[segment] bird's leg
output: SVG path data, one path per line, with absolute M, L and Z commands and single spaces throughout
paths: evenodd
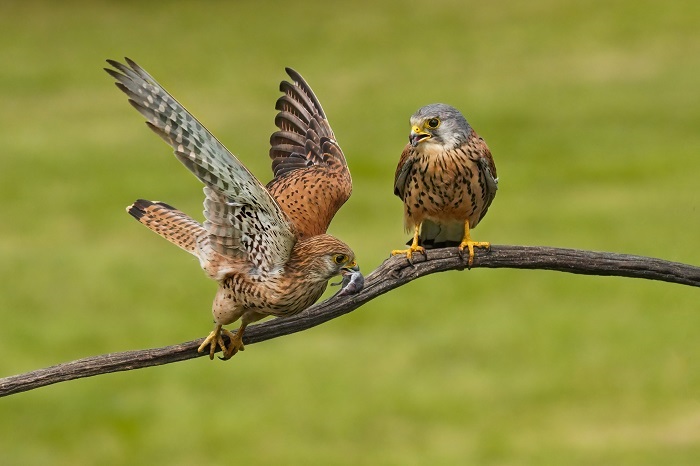
M 225 329 L 223 330 L 230 339 L 230 343 L 228 348 L 224 350 L 224 356 L 220 359 L 224 360 L 228 360 L 233 356 L 239 351 L 244 351 L 245 349 L 242 339 L 244 331 L 248 323 L 241 323 L 240 327 L 235 334 Z
M 460 255 L 464 249 L 467 248 L 469 252 L 468 266 L 470 269 L 473 263 L 474 255 L 474 247 L 477 247 L 489 249 L 491 244 L 488 242 L 476 242 L 472 240 L 470 236 L 470 232 L 469 221 L 467 220 L 464 225 L 464 235 L 462 241 L 459 246 Z
M 216 324 L 215 328 L 208 336 L 198 348 L 198 352 L 203 352 L 208 345 L 209 347 L 209 357 L 213 360 L 216 351 L 217 345 L 225 352 L 226 350 L 221 334 L 222 332 L 231 333 L 227 330 L 222 328 L 222 324 Z
M 425 249 L 421 246 L 418 245 L 419 240 L 420 224 L 415 226 L 413 241 L 411 245 L 408 249 L 402 250 L 392 250 L 390 255 L 406 254 L 407 259 L 411 262 L 413 253 L 419 252 L 425 255 Z

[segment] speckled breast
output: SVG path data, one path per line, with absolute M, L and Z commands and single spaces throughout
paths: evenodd
M 325 290 L 327 282 L 314 283 L 307 286 L 294 286 L 295 278 L 285 275 L 261 277 L 253 277 L 236 274 L 231 276 L 222 282 L 223 288 L 231 292 L 226 296 L 235 306 L 257 311 L 266 314 L 277 316 L 288 316 L 295 315 L 313 304 L 318 300 Z
M 436 220 L 470 220 L 470 224 L 473 228 L 478 221 L 485 203 L 485 179 L 478 166 L 461 148 L 451 151 L 428 154 L 422 154 L 414 164 L 409 175 L 405 197 L 406 215 L 416 223 L 420 223 L 425 218 Z

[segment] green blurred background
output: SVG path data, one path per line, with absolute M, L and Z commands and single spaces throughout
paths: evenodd
M 331 231 L 354 247 L 364 272 L 369 272 L 405 241 L 400 201 L 392 195 L 393 172 L 409 131 L 408 118 L 421 105 L 442 100 L 459 108 L 492 148 L 501 180 L 499 195 L 473 237 L 499 244 L 546 245 L 634 253 L 700 265 L 700 31 L 700 3 L 693 1 L 533 1 L 527 2 L 167 2 L 2 2 L 0 9 L 0 319 L 0 377 L 91 355 L 166 345 L 205 336 L 211 329 L 210 305 L 215 289 L 191 257 L 134 222 L 123 210 L 137 197 L 164 200 L 201 219 L 201 187 L 130 107 L 102 69 L 105 58 L 133 57 L 197 116 L 265 183 L 271 176 L 267 151 L 283 67 L 293 66 L 307 78 L 321 100 L 352 168 L 355 194 L 335 218 Z M 574 276 L 554 272 L 477 269 L 426 277 L 374 300 L 356 312 L 309 331 L 252 346 L 228 363 L 203 359 L 59 384 L 0 400 L 0 464 L 108 465 L 162 463 L 175 465 L 208 464 L 412 465 L 435 464 L 700 464 L 700 294 L 689 287 L 630 279 Z

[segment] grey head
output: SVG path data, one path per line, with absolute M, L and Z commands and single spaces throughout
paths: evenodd
M 461 145 L 466 142 L 472 130 L 464 116 L 455 108 L 449 105 L 441 103 L 434 103 L 422 107 L 410 117 L 410 123 L 412 127 L 409 140 L 413 147 L 422 146 L 426 148 L 438 146 L 445 150 L 450 150 Z

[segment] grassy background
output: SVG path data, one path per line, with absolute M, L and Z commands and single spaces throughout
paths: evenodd
M 210 329 L 210 304 L 215 288 L 190 257 L 133 222 L 122 210 L 137 197 L 164 200 L 201 219 L 201 187 L 142 122 L 101 69 L 104 58 L 132 57 L 148 70 L 234 151 L 263 181 L 269 180 L 268 141 L 284 65 L 299 69 L 318 93 L 351 166 L 356 191 L 333 223 L 331 231 L 354 247 L 364 271 L 372 270 L 403 240 L 400 201 L 392 196 L 393 171 L 408 133 L 408 117 L 421 105 L 441 100 L 460 108 L 493 150 L 501 179 L 499 195 L 474 238 L 502 244 L 539 244 L 633 253 L 699 264 L 700 198 L 700 4 L 696 2 L 534 0 L 530 2 L 321 2 L 120 2 L 3 2 L 0 6 L 0 284 L 0 377 L 95 354 L 165 345 L 204 336 Z M 320 464 L 698 464 L 700 460 L 700 308 L 696 289 L 638 280 L 574 276 L 540 271 L 475 270 L 427 277 L 380 298 L 344 318 L 303 333 L 256 345 L 227 364 L 204 359 L 60 384 L 0 400 L 0 463 L 5 464 Z

